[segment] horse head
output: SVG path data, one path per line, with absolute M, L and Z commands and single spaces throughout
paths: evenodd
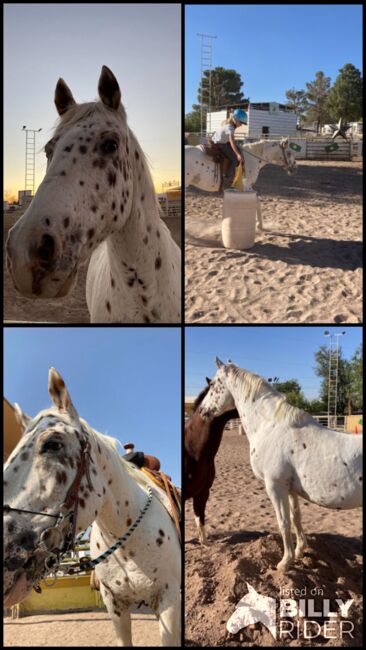
M 61 556 L 73 546 L 75 534 L 85 529 L 95 518 L 95 514 L 100 511 L 103 498 L 101 481 L 95 469 L 89 435 L 75 408 L 62 378 L 52 367 L 49 372 L 49 391 L 54 407 L 41 412 L 33 419 L 22 412 L 19 406 L 16 407 L 16 416 L 22 430 L 22 437 L 5 464 L 4 475 L 4 594 L 6 606 L 10 606 L 24 599 L 33 586 L 54 567 L 58 565 Z M 93 474 L 93 483 L 90 477 L 90 470 Z
M 281 148 L 284 161 L 284 166 L 287 170 L 288 174 L 294 173 L 297 169 L 296 161 L 294 152 L 290 149 L 289 144 L 289 138 L 282 138 L 279 144 L 280 148 Z
M 45 177 L 40 185 L 30 206 L 9 232 L 7 244 L 7 263 L 16 289 L 25 297 L 48 298 L 61 297 L 67 295 L 75 283 L 79 267 L 108 236 L 123 227 L 131 211 L 133 188 L 133 171 L 138 153 L 133 150 L 133 136 L 127 126 L 126 114 L 121 102 L 121 94 L 117 80 L 107 67 L 103 66 L 98 85 L 99 102 L 77 104 L 70 90 L 62 78 L 58 80 L 55 92 L 55 103 L 60 121 L 51 140 L 46 144 L 47 168 Z
M 216 357 L 216 364 L 218 369 L 214 377 L 206 389 L 206 394 L 199 407 L 199 413 L 201 417 L 207 420 L 211 420 L 216 417 L 230 410 L 235 409 L 235 404 L 231 393 L 227 385 L 227 379 L 229 371 L 233 364 L 226 365 Z

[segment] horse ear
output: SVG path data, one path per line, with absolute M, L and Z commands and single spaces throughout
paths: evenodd
M 223 366 L 224 366 L 224 364 L 217 356 L 216 359 L 216 366 L 219 368 Z
M 55 91 L 55 102 L 56 108 L 60 116 L 67 112 L 72 106 L 76 105 L 74 98 L 71 91 L 67 85 L 61 77 L 57 83 Z
M 30 422 L 31 422 L 32 418 L 23 412 L 19 404 L 15 403 L 14 406 L 14 411 L 16 419 L 22 430 L 22 434 L 23 434 L 27 427 Z
M 206 376 L 206 382 L 209 386 L 211 382 L 211 379 L 210 378 Z
M 48 380 L 48 389 L 52 400 L 59 411 L 68 413 L 72 417 L 78 419 L 78 414 L 74 406 L 64 381 L 59 373 L 54 368 L 50 368 Z
M 111 70 L 106 66 L 103 65 L 101 75 L 99 79 L 98 87 L 98 91 L 100 98 L 105 105 L 115 110 L 119 108 L 121 101 L 121 94 L 118 82 Z

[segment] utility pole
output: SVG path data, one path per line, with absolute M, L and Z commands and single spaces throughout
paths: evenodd
M 329 350 L 328 373 L 328 427 L 336 426 L 337 422 L 337 407 L 338 385 L 339 359 L 339 337 L 345 335 L 345 331 L 339 333 L 333 334 L 326 330 L 323 334 L 329 338 Z M 334 337 L 335 342 L 332 341 Z
M 211 106 L 211 83 L 212 61 L 212 49 L 213 47 L 212 40 L 218 37 L 210 35 L 198 33 L 197 36 L 201 37 L 200 64 L 201 73 L 200 96 L 200 140 L 202 144 L 207 134 L 207 113 L 210 112 Z M 207 104 L 204 105 L 203 101 L 203 83 L 205 78 L 204 75 L 205 70 L 209 71 Z M 204 106 L 206 107 L 206 129 L 205 134 L 203 129 L 204 115 Z
M 25 165 L 25 183 L 24 188 L 25 192 L 30 189 L 34 197 L 35 179 L 35 145 L 36 133 L 41 131 L 41 128 L 37 130 L 31 129 L 27 129 L 27 127 L 23 125 L 22 129 L 26 135 L 26 142 Z

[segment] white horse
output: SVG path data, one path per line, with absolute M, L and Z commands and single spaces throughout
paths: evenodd
M 130 610 L 134 603 L 145 601 L 158 616 L 162 646 L 180 646 L 180 583 L 181 553 L 177 530 L 163 503 L 167 500 L 165 493 L 153 484 L 142 472 L 120 457 L 117 448 L 117 441 L 98 433 L 79 417 L 61 377 L 52 367 L 49 374 L 49 391 L 55 407 L 42 411 L 33 419 L 25 415 L 17 406 L 17 417 L 23 428 L 23 436 L 5 464 L 4 479 L 4 590 L 5 606 L 10 606 L 24 599 L 29 592 L 50 569 L 56 572 L 62 555 L 74 545 L 75 535 L 93 523 L 90 545 L 92 559 L 104 554 L 105 558 L 96 565 L 95 570 L 100 583 L 101 594 L 114 626 L 119 645 L 132 646 Z M 128 539 L 120 546 L 115 542 L 123 536 Z
M 254 475 L 265 483 L 267 493 L 274 507 L 284 546 L 284 555 L 276 568 L 284 570 L 296 559 L 300 558 L 306 545 L 306 538 L 302 528 L 298 499 L 298 495 L 309 501 L 328 508 L 350 509 L 362 506 L 362 437 L 326 429 L 307 413 L 288 404 L 285 397 L 259 376 L 238 367 L 231 363 L 226 365 L 216 358 L 218 370 L 210 385 L 209 391 L 199 407 L 201 417 L 208 420 L 236 407 L 250 444 L 250 460 Z M 296 548 L 294 552 L 291 534 L 291 520 L 294 527 L 296 536 Z
M 180 250 L 160 216 L 160 211 L 153 184 L 143 152 L 128 124 L 118 83 L 112 72 L 103 65 L 98 87 L 100 102 L 76 104 L 71 91 L 61 78 L 56 85 L 55 103 L 61 119 L 53 137 L 45 147 L 48 162 L 46 175 L 29 207 L 9 233 L 7 248 L 9 269 L 16 289 L 27 298 L 58 298 L 68 294 L 75 282 L 79 266 L 91 256 L 86 283 L 86 299 L 92 322 L 151 323 L 176 323 L 180 321 Z
M 290 174 L 296 171 L 296 164 L 294 152 L 289 149 L 288 138 L 276 141 L 261 140 L 252 144 L 238 145 L 244 160 L 243 190 L 252 192 L 252 187 L 257 180 L 260 170 L 267 164 L 274 164 L 283 168 Z M 214 162 L 213 158 L 204 153 L 202 146 L 197 146 L 185 146 L 185 187 L 192 186 L 210 192 L 218 192 L 220 187 L 219 164 Z M 257 215 L 259 226 L 263 229 L 260 201 L 258 196 L 257 203 Z

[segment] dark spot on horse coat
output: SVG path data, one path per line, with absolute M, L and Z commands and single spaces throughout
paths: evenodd
M 106 161 L 102 158 L 98 158 L 93 161 L 93 167 L 98 167 L 102 169 L 103 168 L 106 166 Z
M 146 246 L 148 242 L 148 235 L 147 235 L 143 238 L 143 242 Z
M 80 153 L 84 154 L 87 153 L 87 147 L 83 145 L 82 144 L 79 148 Z
M 139 155 L 138 151 L 135 151 L 135 157 L 137 161 L 139 159 Z
M 65 171 L 61 171 L 60 175 L 65 176 L 66 176 L 66 172 Z
M 113 277 L 111 277 L 111 285 L 113 289 L 115 286 L 115 281 Z
M 126 507 L 127 506 L 129 505 L 129 501 L 127 499 L 125 502 Z
M 306 449 L 306 445 L 307 444 L 303 443 L 303 448 Z
M 27 460 L 29 458 L 29 454 L 27 452 L 23 452 L 22 454 L 21 452 L 20 459 L 21 460 Z
M 162 537 L 166 536 L 165 535 L 164 531 L 160 529 L 159 530 L 159 535 Z
M 132 523 L 132 519 L 130 518 L 128 518 L 126 522 L 126 525 L 129 527 Z
M 73 144 L 70 145 L 65 147 L 64 150 L 66 152 L 71 152 L 72 148 L 73 148 Z
M 155 269 L 157 269 L 157 270 L 161 268 L 162 262 L 160 255 L 159 254 L 155 261 Z
M 96 544 L 96 545 L 98 549 L 100 549 L 100 545 L 97 541 Z
M 64 218 L 64 226 L 66 229 L 69 225 L 70 220 L 69 217 L 65 217 L 67 218 Z
M 90 230 L 89 228 L 87 235 L 88 235 L 88 239 L 91 239 L 94 235 L 95 231 L 92 227 Z
M 82 508 L 85 508 L 85 503 L 84 499 L 80 498 L 79 499 L 79 503 Z
M 56 474 L 56 479 L 57 483 L 66 483 L 67 479 L 67 475 L 66 472 L 63 471 L 59 472 L 59 470 Z
M 115 186 L 116 182 L 116 173 L 111 170 L 109 170 L 107 178 L 110 186 Z
M 156 540 L 156 544 L 159 546 L 161 546 L 163 543 L 163 539 L 160 537 L 159 536 Z
M 82 187 L 84 185 L 84 181 L 79 181 L 79 183 Z
M 106 307 L 109 313 L 110 311 L 111 313 L 111 306 L 109 301 L 106 301 Z

